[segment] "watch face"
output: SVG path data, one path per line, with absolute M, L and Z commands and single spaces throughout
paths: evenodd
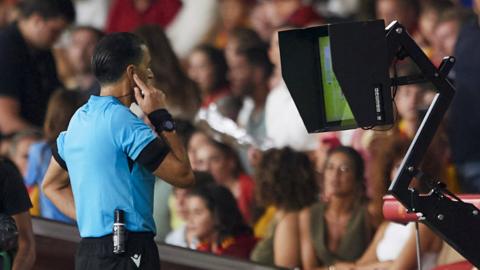
M 165 121 L 163 125 L 165 130 L 170 131 L 174 129 L 174 123 L 171 121 Z

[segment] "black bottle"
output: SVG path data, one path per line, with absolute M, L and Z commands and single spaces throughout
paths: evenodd
M 115 209 L 114 214 L 113 235 L 113 253 L 116 254 L 121 254 L 125 252 L 125 236 L 126 231 L 125 226 L 125 221 L 124 212 L 123 210 Z

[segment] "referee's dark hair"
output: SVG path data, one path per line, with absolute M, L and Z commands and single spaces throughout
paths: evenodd
M 69 23 L 74 22 L 76 14 L 74 6 L 71 0 L 21 0 L 18 4 L 19 10 L 22 17 L 27 18 L 36 13 L 44 19 L 48 19 L 62 17 Z
M 92 70 L 98 81 L 101 85 L 115 82 L 120 79 L 128 66 L 132 64 L 137 65 L 142 61 L 143 55 L 142 46 L 146 45 L 139 37 L 131 33 L 121 32 L 119 33 L 113 33 L 102 38 L 97 45 L 92 60 Z

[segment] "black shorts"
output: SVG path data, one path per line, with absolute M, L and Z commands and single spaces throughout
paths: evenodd
M 83 238 L 80 243 L 76 254 L 75 265 L 75 270 L 135 270 L 139 269 L 146 270 L 156 270 L 160 269 L 160 262 L 157 247 L 153 239 L 154 233 L 135 233 L 129 232 L 126 241 L 126 251 L 121 255 L 117 255 L 113 253 L 113 242 L 112 235 L 96 238 Z

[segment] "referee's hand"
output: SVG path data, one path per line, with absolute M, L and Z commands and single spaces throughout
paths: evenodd
M 134 89 L 135 98 L 139 106 L 145 114 L 149 114 L 152 112 L 166 107 L 166 97 L 163 91 L 160 90 L 146 84 L 145 84 L 135 73 L 133 77 L 136 85 Z

